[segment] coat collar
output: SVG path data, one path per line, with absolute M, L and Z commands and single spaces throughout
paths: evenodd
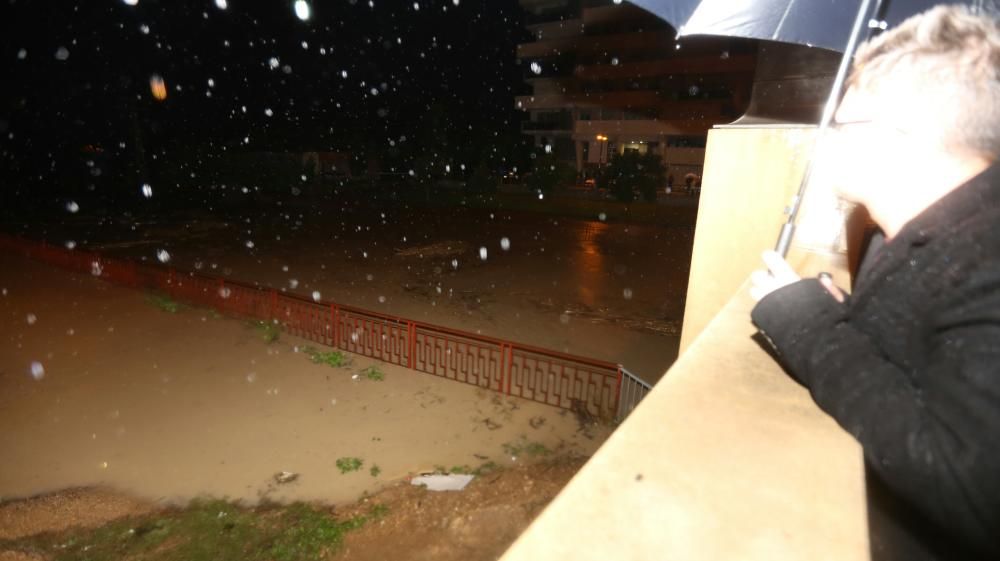
M 1000 160 L 981 173 L 943 197 L 905 225 L 893 240 L 886 242 L 880 231 L 872 241 L 863 259 L 855 286 L 855 295 L 868 292 L 902 264 L 911 247 L 922 245 L 943 234 L 968 218 L 985 209 L 1000 207 Z
M 937 201 L 905 225 L 890 243 L 899 247 L 904 247 L 926 243 L 942 232 L 983 210 L 1000 206 L 1000 159 L 985 170 Z

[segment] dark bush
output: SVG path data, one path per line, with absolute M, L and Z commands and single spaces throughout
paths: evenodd
M 665 168 L 659 155 L 651 153 L 643 154 L 633 151 L 627 151 L 613 157 L 609 165 L 598 174 L 597 181 L 598 187 L 606 189 L 618 200 L 624 202 L 632 202 L 639 196 L 650 203 L 656 200 L 657 189 L 664 184 Z

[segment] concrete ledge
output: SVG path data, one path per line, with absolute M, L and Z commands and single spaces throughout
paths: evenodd
M 502 558 L 507 561 L 548 559 L 641 560 L 861 560 L 869 558 L 864 472 L 861 450 L 857 443 L 814 405 L 806 390 L 792 381 L 750 337 L 755 331 L 748 319 L 752 303 L 744 286 L 713 320 L 628 419 Z

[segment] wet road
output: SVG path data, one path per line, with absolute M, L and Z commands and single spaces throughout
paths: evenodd
M 393 209 L 301 205 L 295 208 L 270 207 L 265 212 L 191 213 L 159 214 L 155 220 L 74 215 L 60 224 L 28 225 L 27 235 L 153 262 L 169 254 L 169 265 L 267 285 L 307 295 L 318 290 L 324 299 L 530 344 L 622 363 L 652 382 L 675 359 L 694 234 L 692 228 L 608 223 L 522 213 L 513 214 L 463 209 Z

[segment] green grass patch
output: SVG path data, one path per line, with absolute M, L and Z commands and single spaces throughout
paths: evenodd
M 176 313 L 180 310 L 181 304 L 165 295 L 153 293 L 147 296 L 147 302 L 151 305 L 164 312 L 172 313 Z
M 269 344 L 277 341 L 280 336 L 280 329 L 278 325 L 271 321 L 265 321 L 261 320 L 259 321 L 252 322 L 253 327 L 260 338 Z
M 342 457 L 337 459 L 335 463 L 341 474 L 345 474 L 351 472 L 360 470 L 362 467 L 364 462 L 361 458 L 353 457 Z
M 377 464 L 373 464 L 370 469 L 369 472 L 372 477 L 378 477 L 381 473 L 381 469 Z
M 298 503 L 287 506 L 269 506 L 251 509 L 221 500 L 198 500 L 186 507 L 113 522 L 99 528 L 86 530 L 77 529 L 0 542 L 0 550 L 9 550 L 38 555 L 56 561 L 81 561 L 115 559 L 139 559 L 151 561 L 292 561 L 324 558 L 339 549 L 346 533 L 386 514 L 389 509 L 384 505 L 376 505 L 365 515 L 339 520 L 327 512 L 310 505 Z
M 551 455 L 551 451 L 541 443 L 528 441 L 522 438 L 521 441 L 504 443 L 502 446 L 504 453 L 509 456 L 530 456 L 534 457 Z
M 384 381 L 385 377 L 384 373 L 377 367 L 377 366 L 373 365 L 368 367 L 361 371 L 361 375 L 365 377 L 370 380 L 377 381 Z
M 302 350 L 315 364 L 325 364 L 332 367 L 342 367 L 348 365 L 349 361 L 344 353 L 337 351 L 322 351 L 310 346 L 306 346 Z

